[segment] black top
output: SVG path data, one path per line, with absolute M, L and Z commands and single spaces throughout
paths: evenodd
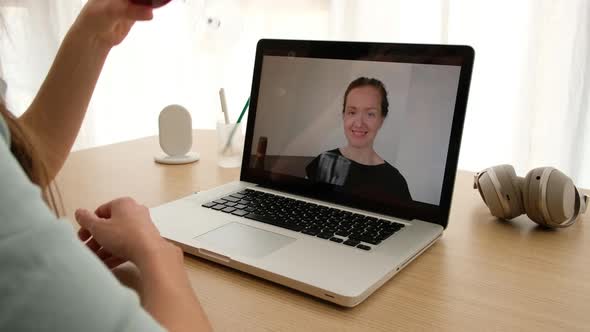
M 343 156 L 338 148 L 321 154 L 310 162 L 306 168 L 307 177 L 312 181 L 322 183 L 327 183 L 339 186 L 344 192 L 365 198 L 370 197 L 373 199 L 381 201 L 390 201 L 407 202 L 412 200 L 406 180 L 398 170 L 386 161 L 382 164 L 376 165 L 364 165 L 351 160 Z

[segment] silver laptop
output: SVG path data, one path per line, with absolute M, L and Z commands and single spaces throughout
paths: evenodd
M 206 191 L 197 193 L 151 209 L 151 214 L 162 235 L 180 246 L 186 252 L 272 281 L 343 306 L 352 307 L 360 303 L 434 243 L 447 227 L 474 55 L 471 47 L 463 46 L 279 40 L 261 40 L 257 47 L 240 180 Z

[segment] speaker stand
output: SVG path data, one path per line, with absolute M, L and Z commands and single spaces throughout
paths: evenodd
M 194 152 L 190 152 L 186 154 L 181 156 L 171 156 L 162 154 L 154 157 L 154 161 L 158 163 L 165 164 L 175 165 L 178 164 L 186 164 L 195 162 L 199 160 L 200 159 L 200 155 L 198 153 Z

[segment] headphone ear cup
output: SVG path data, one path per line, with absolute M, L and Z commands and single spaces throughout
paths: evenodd
M 541 225 L 549 227 L 559 227 L 568 226 L 563 224 L 572 218 L 575 212 L 576 190 L 572 180 L 559 170 L 549 167 L 542 167 L 531 170 L 526 176 L 523 191 L 526 212 L 530 219 Z
M 575 187 L 572 180 L 562 172 L 556 169 L 554 169 L 551 173 L 547 182 L 546 195 L 546 200 L 545 202 L 550 219 L 549 223 L 555 227 L 559 227 L 565 222 L 571 219 L 575 212 Z
M 490 178 L 486 171 L 479 176 L 477 183 L 477 187 L 480 194 L 485 203 L 488 207 L 492 215 L 498 218 L 504 218 L 504 214 L 503 209 L 498 197 L 497 191 Z
M 511 165 L 500 165 L 493 168 L 502 190 L 499 193 L 507 206 L 508 206 L 509 210 L 504 219 L 512 219 L 524 213 L 524 209 L 522 201 L 522 196 L 520 183 L 520 179 Z
M 511 219 L 522 214 L 524 211 L 522 200 L 521 187 L 521 178 L 517 177 L 513 167 L 510 165 L 500 165 L 495 167 L 487 168 L 476 176 L 476 187 L 478 187 L 481 195 L 493 215 L 499 218 L 506 219 Z

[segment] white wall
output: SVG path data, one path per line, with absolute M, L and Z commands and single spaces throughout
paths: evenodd
M 349 83 L 360 76 L 372 77 L 381 80 L 387 88 L 390 111 L 376 139 L 375 150 L 402 173 L 408 182 L 413 199 L 438 205 L 442 182 L 459 72 L 459 67 L 432 65 L 422 65 L 361 61 L 331 60 L 266 56 L 263 63 L 254 136 L 253 153 L 260 135 L 269 137 L 267 151 L 268 155 L 315 156 L 324 151 L 345 146 L 341 112 L 344 92 Z

